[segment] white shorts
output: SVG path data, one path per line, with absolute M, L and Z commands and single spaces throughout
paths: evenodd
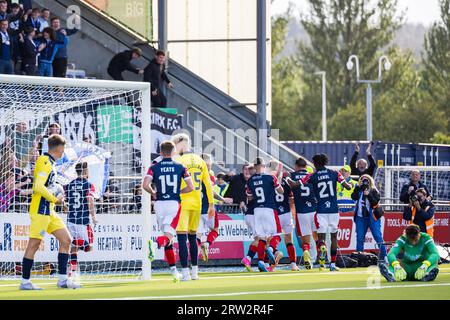
M 281 228 L 279 219 L 277 214 L 274 209 L 268 208 L 255 208 L 254 211 L 255 228 L 255 232 L 256 236 L 260 237 L 265 238 L 276 235 L 281 233 Z
M 281 227 L 284 234 L 291 234 L 293 230 L 293 224 L 292 213 L 290 212 L 286 212 L 288 213 L 281 214 L 278 215 L 280 222 Z
M 312 213 L 301 213 L 297 214 L 298 223 L 299 231 L 300 236 L 308 236 L 313 234 L 313 232 L 317 231 L 317 228 L 315 220 L 315 216 L 316 216 L 315 212 L 310 212 Z
M 69 222 L 67 224 L 67 228 L 73 240 L 81 240 L 85 241 L 90 244 L 93 242 L 92 231 L 90 225 L 84 225 L 76 224 Z
M 159 200 L 154 203 L 154 208 L 157 220 L 158 225 L 162 232 L 171 234 L 171 235 L 175 236 L 179 218 L 180 214 L 181 206 L 179 202 L 174 200 Z
M 335 233 L 338 231 L 339 217 L 340 219 L 339 213 L 326 213 L 328 214 L 322 213 L 317 213 L 317 214 L 316 218 L 318 227 L 317 228 L 317 232 L 320 233 L 327 233 L 328 231 L 331 233 Z
M 249 232 L 250 233 L 254 236 L 256 236 L 255 231 L 255 219 L 254 214 L 248 214 L 244 216 L 244 220 L 248 228 Z
M 215 217 L 210 218 L 209 219 L 208 214 L 202 214 L 201 217 L 197 231 L 197 233 L 206 233 L 214 229 L 215 219 Z

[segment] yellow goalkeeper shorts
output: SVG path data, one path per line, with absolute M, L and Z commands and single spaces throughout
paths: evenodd
M 200 219 L 201 215 L 201 210 L 183 209 L 183 205 L 182 205 L 179 219 L 177 228 L 177 232 L 189 232 L 191 233 L 196 232 L 199 226 Z
M 30 238 L 38 239 L 42 240 L 46 232 L 50 234 L 58 230 L 66 228 L 66 226 L 62 220 L 55 212 L 51 212 L 50 215 L 44 215 L 36 213 L 30 213 Z

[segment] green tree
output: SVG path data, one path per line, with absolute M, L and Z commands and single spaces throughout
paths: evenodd
M 299 129 L 294 125 L 292 120 L 297 118 L 299 111 L 300 99 L 302 95 L 302 74 L 301 69 L 297 62 L 291 57 L 284 57 L 280 55 L 285 45 L 287 29 L 290 19 L 292 19 L 290 7 L 284 14 L 272 18 L 272 34 L 271 53 L 273 58 L 272 65 L 272 127 L 280 129 L 280 139 L 285 140 L 292 139 Z
M 446 133 L 450 130 L 449 112 L 450 104 L 450 0 L 440 0 L 440 20 L 434 23 L 425 37 L 424 47 L 425 51 L 423 58 L 424 70 L 423 74 L 424 82 L 424 87 L 430 97 L 430 101 L 440 110 L 444 113 L 446 124 Z
M 391 51 L 390 57 L 393 67 L 389 73 L 389 77 L 380 84 L 373 86 L 373 123 L 374 137 L 378 140 L 402 142 L 426 142 L 433 136 L 436 131 L 445 130 L 445 118 L 443 112 L 435 108 L 429 98 L 421 88 L 422 78 L 414 66 L 415 62 L 412 53 L 404 54 L 398 48 Z M 363 99 L 361 101 L 341 109 L 330 119 L 330 134 L 337 140 L 364 139 L 366 132 L 366 108 Z
M 308 134 L 310 139 L 316 139 L 320 138 L 321 116 L 321 109 L 320 78 L 313 73 L 323 69 L 327 74 L 327 109 L 329 140 L 344 139 L 365 139 L 365 108 L 362 104 L 365 100 L 365 86 L 356 83 L 356 77 L 355 72 L 349 72 L 346 68 L 346 63 L 350 54 L 355 54 L 360 58 L 361 68 L 361 78 L 372 79 L 377 77 L 378 69 L 378 59 L 384 49 L 389 56 L 394 50 L 391 45 L 395 32 L 401 25 L 403 21 L 403 14 L 397 14 L 397 0 L 309 0 L 310 10 L 307 14 L 301 17 L 301 21 L 310 38 L 310 44 L 300 42 L 296 58 L 304 70 L 304 78 L 306 90 L 301 101 L 301 114 L 307 115 L 302 127 Z M 387 73 L 383 82 L 392 85 L 394 78 Z M 373 91 L 374 96 L 380 92 L 374 86 Z
M 436 132 L 433 136 L 430 142 L 438 144 L 450 144 L 450 135 L 442 133 L 443 132 Z

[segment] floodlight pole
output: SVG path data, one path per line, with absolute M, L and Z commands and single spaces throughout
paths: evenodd
M 167 51 L 168 35 L 168 24 L 167 19 L 168 15 L 167 6 L 167 0 L 158 0 L 158 49 L 162 51 L 166 52 L 166 57 L 168 57 Z M 167 91 L 166 86 L 161 86 L 161 90 L 164 95 L 167 95 Z M 166 64 L 168 63 L 167 61 Z
M 257 73 L 257 103 L 256 126 L 258 134 L 258 146 L 263 152 L 267 152 L 267 128 L 266 106 L 267 108 L 266 98 L 266 58 L 266 0 L 257 0 Z
M 326 105 L 326 72 L 324 71 L 319 71 L 314 73 L 317 75 L 321 75 L 322 79 L 322 141 L 327 141 L 327 134 Z
M 391 64 L 386 56 L 384 55 L 381 56 L 378 61 L 378 78 L 374 80 L 360 80 L 359 62 L 359 58 L 355 55 L 351 55 L 348 59 L 346 66 L 349 71 L 353 69 L 353 65 L 356 64 L 356 70 L 357 80 L 356 78 L 357 83 L 367 83 L 366 92 L 366 106 L 367 116 L 366 114 L 367 120 L 366 129 L 367 141 L 372 141 L 373 134 L 372 119 L 372 88 L 371 84 L 376 83 L 380 83 L 382 79 L 382 63 L 384 60 L 384 68 L 387 72 L 391 67 Z

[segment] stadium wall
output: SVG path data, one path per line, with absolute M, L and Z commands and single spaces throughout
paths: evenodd
M 86 253 L 79 252 L 79 261 L 109 260 L 109 258 L 138 261 L 142 259 L 143 240 L 141 235 L 149 230 L 142 230 L 142 215 L 128 214 L 98 214 L 99 223 L 94 227 L 94 237 L 93 252 Z M 210 249 L 208 265 L 224 265 L 237 264 L 247 251 L 253 237 L 245 224 L 243 214 L 219 214 L 220 225 L 218 239 Z M 28 241 L 29 215 L 21 213 L 10 213 L 0 215 L 0 262 L 20 262 Z M 355 251 L 356 243 L 356 235 L 352 212 L 342 213 L 339 225 L 338 237 L 340 253 L 345 254 Z M 402 233 L 407 224 L 402 218 L 402 212 L 387 212 L 382 220 L 383 237 L 386 242 L 394 242 Z M 437 243 L 450 243 L 450 211 L 435 213 L 435 221 L 434 238 Z M 35 258 L 36 262 L 54 262 L 57 256 L 58 244 L 54 237 L 46 234 L 44 241 Z M 370 231 L 367 232 L 365 247 L 366 251 L 378 251 Z M 156 251 L 156 260 L 153 267 L 163 266 L 164 256 L 163 249 Z M 152 228 L 151 233 L 154 241 L 161 233 L 156 223 L 156 219 L 152 219 Z M 301 250 L 297 239 L 294 240 L 297 254 L 301 255 Z M 281 242 L 279 249 L 287 256 L 285 244 Z

